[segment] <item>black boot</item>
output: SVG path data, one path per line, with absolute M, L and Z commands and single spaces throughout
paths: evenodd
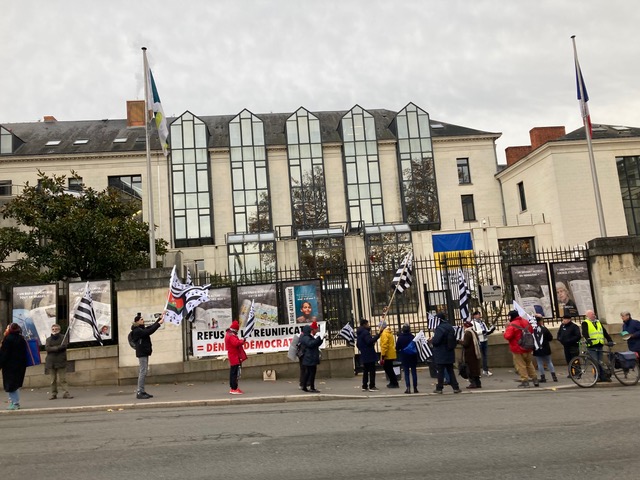
M 544 374 L 540 376 L 539 382 L 542 383 L 546 383 L 546 378 Z
M 551 375 L 554 382 L 558 382 L 558 379 L 555 372 L 552 372 Z

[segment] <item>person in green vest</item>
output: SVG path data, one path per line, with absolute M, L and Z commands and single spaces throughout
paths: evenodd
M 597 318 L 593 310 L 589 310 L 585 312 L 586 319 L 582 322 L 582 335 L 585 339 L 589 353 L 598 363 L 599 373 L 599 377 L 598 381 L 605 382 L 611 382 L 610 376 L 602 369 L 603 347 L 606 341 L 609 346 L 613 345 L 612 339 L 602 324 Z

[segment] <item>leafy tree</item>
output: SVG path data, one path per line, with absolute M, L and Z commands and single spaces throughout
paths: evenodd
M 148 225 L 137 218 L 140 207 L 139 202 L 124 199 L 114 189 L 107 189 L 101 192 L 83 186 L 81 191 L 66 191 L 66 176 L 50 176 L 38 171 L 38 186 L 26 185 L 21 195 L 13 199 L 0 210 L 5 220 L 10 219 L 16 225 L 0 228 L 0 261 L 5 262 L 0 267 L 0 279 L 8 283 L 49 282 L 79 277 L 83 280 L 104 279 L 118 279 L 121 272 L 132 269 L 149 267 L 149 248 Z M 162 239 L 156 239 L 156 253 L 161 256 L 166 252 L 167 242 Z M 17 261 L 11 264 L 7 260 L 10 255 L 17 256 Z M 73 171 L 72 178 L 79 178 Z

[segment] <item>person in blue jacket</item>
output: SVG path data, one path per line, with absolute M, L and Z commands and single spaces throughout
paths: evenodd
M 369 321 L 365 319 L 360 319 L 360 326 L 357 331 L 356 340 L 356 344 L 360 352 L 360 361 L 363 367 L 362 391 L 374 391 L 378 390 L 375 384 L 375 379 L 376 365 L 378 358 L 375 348 L 376 343 L 384 327 L 377 334 L 372 336 L 370 332 L 371 328 Z
M 443 394 L 445 370 L 450 378 L 450 385 L 452 386 L 454 393 L 460 393 L 459 384 L 455 375 L 453 367 L 455 360 L 455 349 L 457 342 L 454 329 L 449 323 L 445 314 L 441 312 L 435 315 L 440 321 L 434 332 L 434 336 L 429 340 L 433 348 L 433 352 L 434 362 L 437 367 L 437 384 L 434 393 Z
M 631 315 L 629 311 L 623 311 L 620 315 L 623 321 L 621 335 L 625 338 L 628 334 L 627 343 L 629 350 L 640 354 L 640 321 L 631 318 Z
M 417 369 L 418 355 L 417 348 L 414 341 L 415 336 L 411 332 L 410 324 L 404 324 L 398 337 L 396 344 L 396 349 L 399 355 L 405 380 L 406 387 L 405 394 L 411 394 L 409 373 L 411 372 L 411 377 L 413 380 L 413 393 L 419 393 L 417 387 Z
M 303 326 L 302 335 L 299 340 L 303 354 L 301 363 L 304 368 L 304 375 L 302 383 L 302 390 L 306 392 L 319 393 L 315 386 L 315 381 L 317 366 L 320 362 L 320 355 L 319 348 L 324 339 L 320 336 L 316 336 L 319 329 L 318 322 L 314 321 L 309 325 Z

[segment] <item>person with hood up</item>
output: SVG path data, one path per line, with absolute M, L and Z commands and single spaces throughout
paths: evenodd
M 478 389 L 482 387 L 481 382 L 481 366 L 482 356 L 479 337 L 474 327 L 474 323 L 472 319 L 465 319 L 463 324 L 465 329 L 463 339 L 459 342 L 462 345 L 464 357 L 469 369 L 469 379 L 470 383 L 467 387 L 467 389 Z
M 430 340 L 433 350 L 433 356 L 437 369 L 437 384 L 434 393 L 443 394 L 445 371 L 447 372 L 450 378 L 450 385 L 452 386 L 454 393 L 460 393 L 459 384 L 454 372 L 453 365 L 455 362 L 455 350 L 457 342 L 454 329 L 449 323 L 445 314 L 440 311 L 436 316 L 440 321 L 434 332 L 434 336 Z
M 510 322 L 503 335 L 505 339 L 509 342 L 509 348 L 512 353 L 514 363 L 516 370 L 519 374 L 521 383 L 517 387 L 525 388 L 529 387 L 530 378 L 536 388 L 539 384 L 533 364 L 533 360 L 532 351 L 524 349 L 519 345 L 519 341 L 522 336 L 524 329 L 533 334 L 533 328 L 528 321 L 522 318 L 516 310 L 509 311 Z
M 414 341 L 415 336 L 411 332 L 411 328 L 409 324 L 404 324 L 398 337 L 396 344 L 396 349 L 399 354 L 405 380 L 406 389 L 404 393 L 411 394 L 410 381 L 412 378 L 413 382 L 413 393 L 419 393 L 417 387 L 417 370 L 418 356 L 417 347 Z M 411 342 L 415 345 L 410 346 Z M 409 373 L 411 373 L 411 378 L 409 377 Z
M 28 346 L 26 341 L 22 335 L 22 328 L 16 323 L 11 323 L 4 332 L 4 337 L 0 346 L 0 368 L 2 372 L 4 390 L 8 393 L 9 401 L 8 410 L 20 410 L 20 394 L 19 389 L 23 386 L 27 365 L 27 350 Z
M 303 386 L 302 391 L 313 393 L 320 393 L 315 387 L 315 381 L 317 366 L 320 362 L 320 353 L 319 348 L 325 339 L 316 335 L 319 330 L 318 323 L 314 321 L 309 325 L 305 325 L 302 330 L 302 335 L 299 340 L 304 352 L 302 358 L 302 364 L 304 368 L 304 375 L 302 383 Z
M 235 395 L 240 395 L 244 393 L 239 387 L 238 382 L 242 362 L 248 359 L 243 347 L 245 341 L 237 336 L 240 328 L 238 320 L 234 320 L 231 324 L 230 328 L 226 330 L 225 339 L 225 345 L 230 366 L 229 379 L 230 377 L 230 394 Z

